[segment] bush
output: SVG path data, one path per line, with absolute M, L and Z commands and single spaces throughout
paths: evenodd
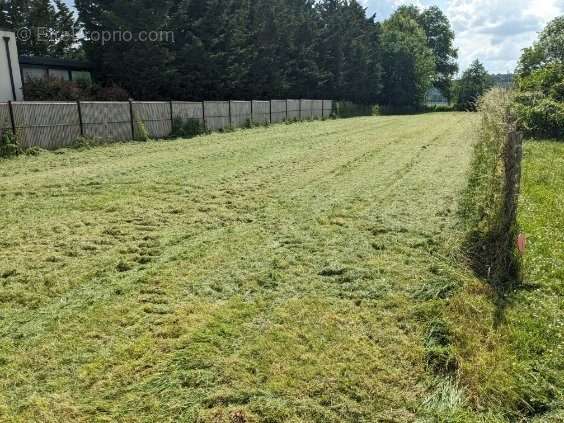
M 59 79 L 49 78 L 51 79 L 28 79 L 24 84 L 24 95 L 27 101 L 76 101 L 80 100 L 85 101 L 125 101 L 129 99 L 129 94 L 123 89 L 114 85 L 103 87 L 97 84 L 87 81 L 82 80 L 76 81 L 67 81 Z
M 516 102 L 515 111 L 521 126 L 527 133 L 538 136 L 555 137 L 564 137 L 564 102 L 559 102 L 549 98 L 544 98 L 538 101 L 533 97 L 520 96 L 520 101 L 527 100 L 526 102 Z
M 205 127 L 199 119 L 189 118 L 191 119 L 183 119 L 179 117 L 174 117 L 172 125 L 172 136 L 175 137 L 190 138 L 206 133 Z
M 22 151 L 17 141 L 17 137 L 9 130 L 5 130 L 7 131 L 2 132 L 0 136 L 0 158 L 7 158 L 15 156 L 21 153 Z

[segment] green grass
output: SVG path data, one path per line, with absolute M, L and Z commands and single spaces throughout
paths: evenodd
M 528 250 L 523 260 L 524 284 L 500 299 L 497 291 L 478 280 L 470 280 L 450 301 L 444 314 L 453 331 L 454 354 L 459 362 L 458 374 L 460 382 L 466 389 L 467 397 L 476 409 L 483 411 L 478 416 L 484 421 L 513 421 L 564 422 L 564 344 L 563 340 L 564 280 L 564 144 L 557 142 L 530 142 L 525 143 L 524 167 L 519 217 L 520 230 L 528 236 Z
M 0 162 L 0 225 L 0 421 L 129 421 L 290 422 L 465 421 L 483 418 L 473 413 L 475 386 L 466 391 L 453 381 L 452 372 L 464 371 L 463 353 L 456 322 L 444 321 L 440 309 L 471 306 L 456 301 L 463 283 L 475 284 L 479 292 L 485 290 L 458 261 L 456 247 L 462 237 L 455 212 L 471 158 L 474 115 L 451 113 L 396 117 L 371 117 L 276 126 L 169 142 L 132 143 L 43 154 Z

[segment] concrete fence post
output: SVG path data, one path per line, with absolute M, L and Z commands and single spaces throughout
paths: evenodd
M 229 128 L 233 129 L 232 116 L 232 102 L 233 101 L 229 100 L 228 105 Z
M 173 102 L 171 99 L 169 103 L 170 108 L 170 112 L 171 128 L 171 134 L 173 133 L 174 129 L 174 117 L 173 106 Z

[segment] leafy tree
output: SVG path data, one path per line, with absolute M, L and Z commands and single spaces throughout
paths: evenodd
M 435 69 L 436 73 L 433 84 L 450 102 L 452 95 L 452 81 L 454 76 L 458 71 L 458 66 L 456 61 L 458 57 L 457 49 L 454 46 L 454 32 L 451 27 L 449 20 L 438 7 L 433 6 L 422 11 L 416 6 L 412 5 L 405 5 L 399 7 L 395 13 L 408 17 L 417 22 L 423 30 L 427 39 L 427 45 L 433 52 L 435 63 Z
M 385 75 L 381 100 L 382 104 L 394 110 L 415 110 L 422 104 L 426 93 L 431 86 L 435 76 L 435 62 L 433 52 L 428 46 L 425 33 L 419 24 L 412 18 L 399 11 L 390 17 L 383 25 L 383 32 L 381 37 L 382 53 L 382 63 Z
M 519 89 L 515 104 L 515 109 L 523 128 L 533 135 L 544 136 L 553 136 L 560 137 L 564 136 L 564 16 L 552 20 L 541 33 L 537 42 L 531 47 L 524 50 L 517 69 L 517 85 Z
M 434 6 L 423 11 L 419 17 L 418 21 L 423 28 L 426 34 L 429 47 L 433 50 L 437 74 L 434 85 L 450 102 L 452 90 L 452 81 L 454 76 L 458 71 L 458 65 L 456 61 L 458 57 L 458 52 L 454 45 L 454 33 L 447 18 L 438 7 Z
M 464 73 L 461 78 L 457 83 L 455 88 L 456 96 L 456 104 L 458 109 L 463 110 L 475 110 L 477 101 L 492 85 L 491 78 L 481 62 L 477 58 Z

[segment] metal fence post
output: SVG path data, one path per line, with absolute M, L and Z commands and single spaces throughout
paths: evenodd
M 289 120 L 288 115 L 288 100 L 287 98 L 285 102 L 286 104 L 286 116 L 285 121 L 288 121 Z
M 323 120 L 325 116 L 324 115 L 324 108 L 325 100 L 321 100 L 322 107 L 321 109 L 322 113 L 321 118 Z
M 251 116 L 250 121 L 252 125 L 254 122 L 253 108 L 254 100 L 252 100 L 250 101 L 251 109 Z
M 84 128 L 82 114 L 81 103 L 79 99 L 77 102 L 78 120 L 79 118 L 80 136 L 83 137 L 84 137 Z
M 230 99 L 228 105 L 229 105 L 228 109 L 229 119 L 229 126 L 232 130 L 233 126 L 232 121 L 232 113 L 231 100 Z
M 132 136 L 132 140 L 135 140 L 135 132 L 134 115 L 133 106 L 133 102 L 130 98 L 129 102 L 130 114 L 130 119 Z
M 272 99 L 269 100 L 270 114 L 270 124 L 272 124 Z
M 302 118 L 302 99 L 297 100 L 299 101 L 299 119 L 301 122 Z
M 16 133 L 16 128 L 14 115 L 12 101 L 8 101 L 10 119 L 11 123 L 12 133 L 15 137 Z

